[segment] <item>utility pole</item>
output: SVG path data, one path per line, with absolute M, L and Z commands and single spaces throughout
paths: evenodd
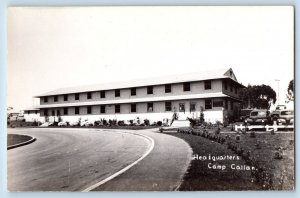
M 279 84 L 280 80 L 279 79 L 275 79 L 276 83 L 277 81 L 278 94 L 278 105 L 280 105 L 279 92 Z

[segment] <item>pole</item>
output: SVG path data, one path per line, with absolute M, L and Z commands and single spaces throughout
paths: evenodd
M 279 79 L 275 79 L 276 83 L 277 81 L 278 94 L 278 105 L 280 105 L 279 92 L 279 84 L 280 80 Z

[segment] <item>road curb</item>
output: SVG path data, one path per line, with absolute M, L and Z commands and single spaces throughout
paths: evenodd
M 7 151 L 8 150 L 22 146 L 27 145 L 34 142 L 35 140 L 36 142 L 36 138 L 30 136 L 31 138 L 31 139 L 25 142 L 24 142 L 17 144 L 12 145 L 7 147 Z

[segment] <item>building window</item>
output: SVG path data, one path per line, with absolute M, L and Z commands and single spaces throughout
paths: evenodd
M 68 101 L 68 95 L 66 94 L 62 97 L 64 97 L 64 101 Z
M 210 100 L 205 100 L 205 109 L 212 109 L 212 101 Z
M 185 104 L 184 103 L 180 103 L 179 106 L 179 112 L 185 112 Z
M 136 104 L 131 104 L 131 112 L 136 112 Z
M 75 100 L 79 100 L 79 93 L 76 93 L 75 96 Z
M 237 86 L 235 86 L 235 94 L 237 94 Z
M 52 110 L 52 116 L 55 116 L 55 110 Z
M 44 97 L 44 102 L 47 103 L 48 101 L 48 97 Z
M 100 91 L 100 96 L 101 98 L 105 98 L 105 91 Z
M 54 102 L 57 102 L 58 100 L 58 96 L 54 96 Z
M 225 100 L 225 108 L 227 111 L 228 107 L 228 102 L 229 101 Z
M 228 89 L 228 85 L 226 79 L 224 82 L 224 87 L 226 91 Z
M 48 110 L 46 108 L 44 111 L 44 115 L 47 116 L 48 116 Z
M 153 94 L 153 86 L 148 86 L 147 89 L 147 94 Z
M 233 92 L 233 86 L 231 82 L 230 87 L 230 91 Z
M 93 93 L 89 92 L 87 94 L 87 99 L 92 99 L 92 94 Z
M 171 103 L 172 102 L 165 102 L 165 111 L 171 111 L 172 110 Z
M 231 110 L 233 110 L 233 101 L 231 101 Z
M 87 114 L 91 114 L 92 112 L 92 107 L 91 106 L 87 106 Z
M 165 87 L 165 93 L 171 93 L 171 84 L 166 84 Z
M 120 113 L 120 105 L 116 104 L 115 107 L 115 113 Z
M 64 115 L 68 115 L 68 108 L 66 107 L 62 110 L 64 111 Z
M 105 109 L 106 111 L 105 106 L 106 105 L 101 105 L 100 108 L 100 113 L 105 113 Z
M 190 91 L 190 83 L 188 82 L 184 83 L 183 84 L 183 91 Z
M 116 90 L 115 91 L 115 97 L 120 97 L 120 90 L 118 89 Z
M 204 86 L 205 90 L 211 89 L 211 80 L 208 80 L 204 81 Z
M 147 103 L 147 111 L 149 112 L 153 112 L 153 103 Z
M 79 107 L 75 107 L 75 114 L 79 114 Z
M 136 88 L 131 88 L 131 96 L 135 96 L 136 94 Z
M 215 101 L 214 99 L 213 103 L 213 107 L 223 107 L 223 101 L 221 100 L 217 100 Z
M 57 110 L 57 116 L 60 116 L 60 110 Z
M 196 104 L 195 103 L 191 103 L 190 106 L 190 112 L 195 112 L 196 110 Z

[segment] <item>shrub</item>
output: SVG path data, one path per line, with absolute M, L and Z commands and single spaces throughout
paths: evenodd
M 162 121 L 158 121 L 157 124 L 157 126 L 162 126 Z
M 117 122 L 117 125 L 120 126 L 125 126 L 125 122 L 122 120 L 121 120 Z
M 148 119 L 144 119 L 144 122 L 145 126 L 149 126 L 150 125 L 150 121 Z

